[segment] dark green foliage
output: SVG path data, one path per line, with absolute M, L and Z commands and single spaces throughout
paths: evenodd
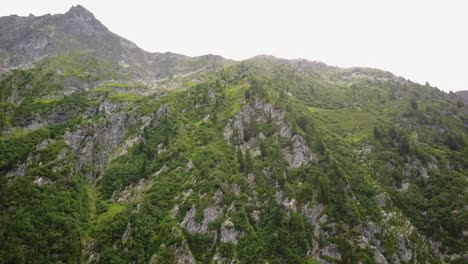
M 371 222 L 381 228 L 375 235 L 381 242 L 382 252 L 390 262 L 399 252 L 399 235 L 404 236 L 412 246 L 416 262 L 437 263 L 437 259 L 426 242 L 421 239 L 422 234 L 439 242 L 444 253 L 465 253 L 467 243 L 461 232 L 467 229 L 468 215 L 463 208 L 467 204 L 465 172 L 468 167 L 466 156 L 466 119 L 463 108 L 453 98 L 435 89 L 394 78 L 386 73 L 370 69 L 354 69 L 332 72 L 324 65 L 320 74 L 305 62 L 280 62 L 258 59 L 227 66 L 214 73 L 202 73 L 161 82 L 161 87 L 178 85 L 182 88 L 126 100 L 134 94 L 117 95 L 114 90 L 127 86 L 116 83 L 67 96 L 62 95 L 63 80 L 93 82 L 113 75 L 90 57 L 79 60 L 89 63 L 92 70 L 87 74 L 76 60 L 61 59 L 56 67 L 67 70 L 58 75 L 45 66 L 29 70 L 16 70 L 3 76 L 0 82 L 0 194 L 0 260 L 9 263 L 86 262 L 89 252 L 99 254 L 101 263 L 176 263 L 176 250 L 188 250 L 199 263 L 210 263 L 215 255 L 230 261 L 237 258 L 240 263 L 314 263 L 318 255 L 309 256 L 311 249 L 331 244 L 337 247 L 343 263 L 374 263 L 374 250 L 356 246 L 362 235 L 361 230 Z M 79 151 L 87 144 L 99 142 L 95 124 L 113 127 L 108 118 L 116 114 L 128 116 L 122 143 L 109 153 L 109 160 L 101 169 L 80 167 Z M 193 220 L 201 226 L 212 208 L 221 208 L 222 214 L 207 225 L 207 232 L 190 232 L 184 228 L 190 208 L 195 208 Z M 225 138 L 226 126 L 245 106 L 255 110 L 243 119 L 243 131 L 234 130 L 229 141 Z M 69 146 L 64 134 L 80 127 L 90 128 L 89 136 L 77 145 Z M 228 219 L 237 233 L 238 244 L 221 242 L 220 229 Z M 294 168 L 284 158 L 291 152 L 301 158 L 301 148 L 309 148 L 312 153 L 301 166 Z M 314 207 L 323 209 L 313 226 L 303 210 Z M 123 104 L 109 112 L 99 110 L 103 100 Z M 11 177 L 4 174 L 18 169 L 20 164 L 27 164 L 24 177 Z M 79 171 L 91 172 L 98 178 L 87 183 Z M 411 235 L 406 234 L 406 218 L 418 229 Z M 275 111 L 265 113 L 255 107 L 267 102 Z M 44 139 L 54 139 L 44 150 L 35 147 Z M 41 128 L 24 129 L 38 120 L 44 121 Z M 156 114 L 163 104 L 169 108 L 168 113 L 161 116 Z M 292 137 L 283 135 L 285 123 L 292 132 Z M 349 79 L 347 73 L 367 77 Z M 381 205 L 382 193 L 391 197 Z M 137 137 L 133 145 L 123 141 Z M 65 157 L 57 158 L 63 149 L 67 150 Z M 38 177 L 48 181 L 40 187 Z M 330 262 L 338 262 L 328 257 L 320 257 Z M 304 138 L 305 146 L 298 141 L 298 137 Z M 103 146 L 90 144 L 97 150 Z
M 50 95 L 59 91 L 62 86 L 52 71 L 47 70 L 44 66 L 39 66 L 29 70 L 16 69 L 4 76 L 0 82 L 0 102 L 19 102 L 23 100 L 28 101 L 40 98 L 46 95 Z
M 244 157 L 241 149 L 239 148 L 238 147 L 237 156 L 237 160 L 239 164 L 239 169 L 241 172 L 245 171 L 245 166 Z
M 418 105 L 417 102 L 415 98 L 412 98 L 410 101 L 411 108 L 415 111 L 419 110 L 418 109 Z
M 328 178 L 326 175 L 323 175 L 319 176 L 317 181 L 318 189 L 318 198 L 320 202 L 324 203 L 328 203 L 330 200 L 330 183 Z
M 401 134 L 399 138 L 398 150 L 401 156 L 402 155 L 409 154 L 410 150 L 410 144 L 408 139 L 406 135 L 405 134 Z
M 213 247 L 214 242 L 212 237 L 208 235 L 194 235 L 186 234 L 188 244 L 191 250 L 193 255 L 196 260 L 202 263 L 205 263 L 209 262 L 212 258 L 214 254 L 214 245 Z
M 61 179 L 45 187 L 34 186 L 30 176 L 25 176 L 16 179 L 7 184 L 2 184 L 1 189 L 2 196 L 0 203 L 10 210 L 2 209 L 0 220 L 0 258 L 7 263 L 58 262 L 80 262 L 82 245 L 80 237 L 84 234 L 84 230 L 87 224 L 89 204 L 83 181 L 78 177 L 70 181 Z
M 464 149 L 465 143 L 462 136 L 453 133 L 449 133 L 446 138 L 445 142 L 448 147 L 452 150 L 456 151 L 460 151 Z
M 382 139 L 384 135 L 383 134 L 380 128 L 378 127 L 374 127 L 373 133 L 375 138 L 378 139 Z

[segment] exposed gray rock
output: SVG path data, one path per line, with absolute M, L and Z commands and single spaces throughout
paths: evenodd
M 419 168 L 418 169 L 421 177 L 422 176 L 423 178 L 427 178 L 426 179 L 430 177 L 426 169 L 427 168 L 421 167 Z
M 253 173 L 249 173 L 247 176 L 247 181 L 249 185 L 249 186 L 251 189 L 255 189 L 255 175 Z
M 178 205 L 175 205 L 171 210 L 171 211 L 170 215 L 172 219 L 174 219 L 178 216 L 179 212 L 179 208 L 180 209 Z
M 378 250 L 374 250 L 374 259 L 377 264 L 388 264 L 388 262 L 384 255 Z
M 290 201 L 287 197 L 282 203 L 283 207 L 289 215 L 292 212 L 296 212 L 297 210 L 296 205 L 296 201 L 293 197 Z
M 190 170 L 196 167 L 194 165 L 192 161 L 193 160 L 188 160 L 190 161 L 187 163 L 187 170 Z
M 317 161 L 317 158 L 315 154 L 311 152 L 310 148 L 307 145 L 303 137 L 298 135 L 294 135 L 292 139 L 293 139 L 293 144 L 292 148 L 287 149 L 283 149 L 284 158 L 288 162 L 291 167 L 296 168 L 310 161 Z
M 109 160 L 111 151 L 123 141 L 127 126 L 134 124 L 136 120 L 129 120 L 127 114 L 119 113 L 110 115 L 104 122 L 97 123 L 91 126 L 84 126 L 77 128 L 74 132 L 67 131 L 64 136 L 65 141 L 72 149 L 79 158 L 77 162 L 78 169 L 84 173 L 87 177 L 90 180 L 94 179 L 104 168 Z M 86 169 L 88 168 L 93 168 L 93 170 Z
M 372 152 L 374 150 L 374 146 L 366 144 L 361 145 L 361 147 L 362 148 L 357 151 L 359 156 L 361 157 L 361 160 L 365 160 Z
M 286 136 L 291 137 L 292 131 L 288 124 L 284 121 L 284 115 L 279 109 L 275 109 L 272 105 L 260 99 L 256 99 L 255 103 L 247 105 L 238 112 L 233 119 L 230 120 L 229 119 L 224 131 L 225 140 L 230 142 L 232 137 L 235 136 L 242 141 L 244 138 L 244 123 L 249 123 L 252 117 L 259 123 L 266 122 L 269 116 L 271 115 L 273 121 L 279 125 L 282 129 L 282 135 Z M 233 135 L 233 131 L 237 131 L 238 135 Z
M 197 262 L 196 261 L 191 252 L 186 242 L 184 241 L 180 246 L 176 248 L 175 253 L 177 259 L 177 263 L 180 264 L 194 264 Z
M 435 162 L 429 162 L 428 164 L 428 168 L 432 170 L 438 170 L 438 166 L 437 165 Z
M 282 123 L 280 129 L 280 134 L 281 136 L 290 138 L 292 135 L 292 130 L 290 126 L 284 123 Z
M 284 197 L 284 191 L 280 189 L 277 189 L 275 195 L 275 202 L 279 205 L 281 205 L 283 201 Z
M 237 183 L 233 183 L 235 184 L 232 184 L 232 189 L 233 193 L 237 196 L 239 196 L 241 192 L 241 188 Z
M 157 111 L 156 115 L 158 119 L 161 119 L 163 117 L 167 117 L 169 114 L 170 113 L 169 108 L 167 103 L 163 103 L 159 108 Z
M 159 145 L 158 143 L 157 149 L 158 155 L 159 155 L 167 151 L 167 149 L 164 144 L 160 143 Z
M 334 244 L 330 243 L 320 249 L 320 253 L 322 256 L 326 256 L 337 260 L 341 260 L 341 255 L 338 250 L 337 246 Z
M 244 141 L 244 124 L 249 123 L 252 118 L 258 123 L 266 122 L 269 118 L 279 126 L 280 129 L 279 136 L 292 138 L 293 142 L 292 146 L 282 150 L 285 159 L 293 169 L 311 161 L 317 161 L 316 155 L 312 152 L 302 136 L 298 135 L 293 136 L 292 129 L 285 120 L 284 113 L 280 110 L 275 108 L 270 104 L 260 99 L 256 99 L 255 103 L 247 105 L 238 112 L 233 119 L 229 120 L 224 130 L 224 136 L 226 141 L 231 142 L 237 142 L 243 153 L 249 149 L 253 157 L 261 154 L 259 147 L 256 146 L 257 138 L 251 138 L 248 142 Z M 260 134 L 256 137 L 260 138 Z
M 198 57 L 190 57 L 169 52 L 165 53 L 146 52 L 131 42 L 113 33 L 97 20 L 91 12 L 79 5 L 72 7 L 66 14 L 21 17 L 15 15 L 0 18 L 0 73 L 9 68 L 21 66 L 29 66 L 34 62 L 50 56 L 72 52 L 77 50 L 86 51 L 99 60 L 109 62 L 114 71 L 145 80 L 159 80 L 178 75 L 184 76 L 199 72 L 215 70 L 232 61 L 213 55 L 206 55 Z
M 167 166 L 163 165 L 163 167 L 151 175 L 153 176 L 157 176 L 166 171 L 169 169 Z
M 221 242 L 230 242 L 236 245 L 238 242 L 239 233 L 235 230 L 234 225 L 230 220 L 227 220 L 222 224 L 221 229 Z
M 96 252 L 96 240 L 94 239 L 90 239 L 92 240 L 86 241 L 83 252 L 84 257 L 85 256 L 87 256 L 86 261 L 87 264 L 95 263 L 99 263 L 100 257 L 101 257 L 99 253 Z
M 131 234 L 131 223 L 129 222 L 128 221 L 126 229 L 124 233 L 121 238 L 122 244 L 126 244 L 127 240 L 130 238 Z
M 315 205 L 311 208 L 309 208 L 309 204 L 305 204 L 307 205 L 303 205 L 301 209 L 302 213 L 312 226 L 315 226 L 318 222 L 319 217 L 320 217 L 322 212 L 324 208 L 324 205 L 320 204 L 317 204 Z
M 50 180 L 46 179 L 42 177 L 36 177 L 33 181 L 33 183 L 40 187 L 42 187 L 50 183 Z
M 64 160 L 67 156 L 69 154 L 68 149 L 64 148 L 58 153 L 58 154 L 56 159 L 59 160 Z
M 377 205 L 380 207 L 385 207 L 387 204 L 387 200 L 389 200 L 388 194 L 384 193 L 382 193 L 377 196 Z
M 413 254 L 412 250 L 408 247 L 408 242 L 405 237 L 399 235 L 398 240 L 399 251 L 398 255 L 399 259 L 403 262 L 409 262 L 411 259 Z
M 113 112 L 118 109 L 119 109 L 128 104 L 128 102 L 122 101 L 116 102 L 112 102 L 110 101 L 106 98 L 99 106 L 98 111 L 99 113 L 108 114 L 112 113 Z
M 219 205 L 221 202 L 223 198 L 223 192 L 218 188 L 214 194 L 212 198 L 212 200 L 214 204 Z
M 253 210 L 251 215 L 252 215 L 253 220 L 257 223 L 260 221 L 261 211 L 257 209 L 255 210 Z
M 180 225 L 187 229 L 191 233 L 198 233 L 205 234 L 208 230 L 208 225 L 223 215 L 223 208 L 219 207 L 209 207 L 204 209 L 203 214 L 202 224 L 196 222 L 195 218 L 196 210 L 193 205 L 187 212 L 184 219 Z
M 142 200 L 144 192 L 144 191 L 148 189 L 152 186 L 153 182 L 152 180 L 141 179 L 135 184 L 131 184 L 127 186 L 121 191 L 117 193 L 115 192 L 111 199 L 112 201 L 120 203 L 128 203 L 134 201 L 138 201 Z
M 137 143 L 140 142 L 141 138 L 140 136 L 136 136 L 136 137 L 127 138 L 119 147 L 119 152 L 113 154 L 110 158 L 110 160 L 112 160 L 118 157 L 122 156 L 127 155 L 129 149 Z
M 36 145 L 36 149 L 37 151 L 41 150 L 46 149 L 49 144 L 54 144 L 55 142 L 55 140 L 51 139 L 45 139 Z
M 384 250 L 381 245 L 381 241 L 380 240 L 376 238 L 376 234 L 378 234 L 381 232 L 381 228 L 372 222 L 369 222 L 365 225 L 367 226 L 362 227 L 362 233 L 367 241 L 366 241 L 374 246 L 379 250 L 377 251 L 382 251 Z

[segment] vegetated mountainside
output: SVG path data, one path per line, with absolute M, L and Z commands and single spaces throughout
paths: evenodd
M 0 79 L 0 259 L 6 263 L 84 262 L 91 263 L 344 263 L 466 263 L 468 256 L 468 186 L 467 107 L 456 94 L 447 94 L 427 85 L 420 85 L 380 70 L 361 68 L 342 69 L 304 60 L 284 60 L 262 55 L 242 62 L 230 62 L 191 71 L 173 71 L 163 79 L 158 73 L 168 70 L 167 65 L 180 65 L 179 55 L 165 57 L 165 65 L 157 64 L 145 70 L 145 79 L 135 74 L 143 68 L 130 64 L 124 72 L 113 57 L 102 56 L 100 42 L 93 46 L 76 46 L 61 54 L 55 46 L 41 59 L 20 56 L 1 42 L 9 57 L 18 56 L 18 64 L 31 63 L 29 67 L 5 70 Z M 76 7 L 66 14 L 50 16 L 64 40 L 71 39 L 73 29 L 65 27 Z M 126 41 L 113 35 L 101 41 L 111 47 Z M 130 53 L 127 60 L 138 60 L 138 56 Z M 13 18 L 23 22 L 39 18 Z M 102 34 L 113 34 L 104 29 Z

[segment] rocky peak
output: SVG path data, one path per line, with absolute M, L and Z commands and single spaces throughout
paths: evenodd
M 95 19 L 94 15 L 88 10 L 84 7 L 80 5 L 75 5 L 77 6 L 72 6 L 69 10 L 65 15 L 72 16 L 74 16 L 89 19 L 87 18 Z
M 70 29 L 81 27 L 83 27 L 87 30 L 105 31 L 106 35 L 111 33 L 94 15 L 94 14 L 82 6 L 81 5 L 77 5 L 71 7 L 69 11 L 63 16 L 66 20 L 71 21 L 76 26 Z

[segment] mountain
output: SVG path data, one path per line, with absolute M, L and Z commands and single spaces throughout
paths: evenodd
M 242 61 L 233 61 L 214 55 L 191 57 L 170 53 L 149 53 L 111 32 L 83 7 L 75 5 L 66 14 L 22 17 L 12 16 L 0 18 L 1 76 L 0 81 L 0 260 L 4 263 L 377 263 L 466 263 L 468 259 L 468 146 L 468 105 L 462 100 L 464 92 L 446 93 L 428 85 L 421 85 L 388 72 L 369 68 L 340 68 L 306 60 L 288 60 L 262 55 Z
M 172 53 L 150 53 L 141 49 L 131 42 L 111 32 L 95 18 L 93 14 L 78 4 L 64 14 L 22 17 L 14 15 L 1 18 L 0 23 L 0 48 L 0 62 L 1 68 L 10 68 L 30 63 L 52 55 L 66 55 L 77 51 L 89 53 L 93 56 L 110 64 L 116 65 L 118 71 L 132 73 L 132 78 L 155 79 L 160 79 L 175 75 L 187 74 L 205 69 L 212 70 L 230 61 L 219 56 L 209 55 L 194 58 Z

